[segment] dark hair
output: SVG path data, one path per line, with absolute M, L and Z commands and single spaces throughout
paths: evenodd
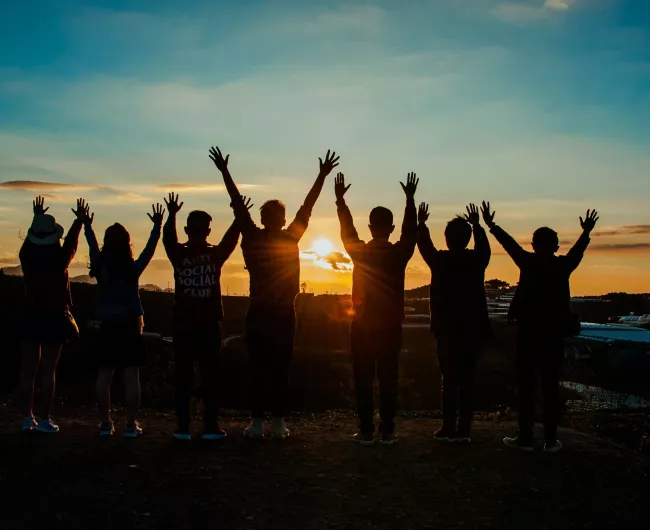
M 196 232 L 208 232 L 212 218 L 207 212 L 198 210 L 194 210 L 189 213 L 187 220 L 187 227 L 189 231 Z
M 98 257 L 91 266 L 90 272 L 90 276 L 97 278 L 101 275 L 103 280 L 110 282 L 117 278 L 128 279 L 135 274 L 134 262 L 129 233 L 123 225 L 116 223 L 106 228 L 104 239 L 104 244 L 100 252 Z
M 264 226 L 271 225 L 279 226 L 284 224 L 286 213 L 286 208 L 284 203 L 279 200 L 268 200 L 260 207 L 261 221 Z
M 559 238 L 557 232 L 547 227 L 541 227 L 534 232 L 532 241 L 533 245 L 539 245 L 547 247 L 551 247 L 555 248 L 559 246 Z
M 449 249 L 465 249 L 471 240 L 472 230 L 471 226 L 467 220 L 462 216 L 459 215 L 447 223 L 447 225 L 444 232 L 447 243 Z
M 379 206 L 372 209 L 369 216 L 369 222 L 372 227 L 379 229 L 390 229 L 393 225 L 393 216 L 392 212 L 388 209 L 384 207 Z

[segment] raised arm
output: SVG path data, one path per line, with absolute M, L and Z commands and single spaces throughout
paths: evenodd
M 72 210 L 76 217 L 67 234 L 64 239 L 62 246 L 63 253 L 66 266 L 70 264 L 76 253 L 78 246 L 78 240 L 83 223 L 89 218 L 89 207 L 86 203 L 85 200 L 81 198 L 77 200 L 77 208 Z
M 356 229 L 354 226 L 352 215 L 345 201 L 344 196 L 352 184 L 346 186 L 343 173 L 339 172 L 335 180 L 335 191 L 337 210 L 340 223 L 342 241 L 347 252 L 351 257 L 355 253 L 359 245 L 363 244 L 359 237 Z
M 232 201 L 240 197 L 240 193 L 228 169 L 229 154 L 224 158 L 218 146 L 210 147 L 209 156 L 222 175 L 226 189 Z
M 418 210 L 418 248 L 422 257 L 429 267 L 433 269 L 435 257 L 437 250 L 434 245 L 430 236 L 430 232 L 426 224 L 429 217 L 428 204 L 424 203 L 421 203 Z
M 529 255 L 529 253 L 525 250 L 504 230 L 494 222 L 495 212 L 491 212 L 489 202 L 483 201 L 481 211 L 484 220 L 492 233 L 505 250 L 510 256 L 518 267 L 521 267 Z
M 402 226 L 401 235 L 399 243 L 403 250 L 405 259 L 408 261 L 412 256 L 414 252 L 418 237 L 417 216 L 414 198 L 419 181 L 415 173 L 412 172 L 407 175 L 407 184 L 400 183 L 406 196 L 406 204 Z
M 98 242 L 92 226 L 94 219 L 94 212 L 92 215 L 88 215 L 84 220 L 83 224 L 84 228 L 84 232 L 89 248 L 89 256 L 91 264 L 96 260 L 99 255 L 100 251 Z
M 161 228 L 165 210 L 160 204 L 152 205 L 152 214 L 147 214 L 154 225 L 147 243 L 140 255 L 135 261 L 135 267 L 138 277 L 143 273 L 153 256 L 160 238 L 161 232 Z
M 183 206 L 184 202 L 179 203 L 179 196 L 173 192 L 168 195 L 168 199 L 164 199 L 168 212 L 168 218 L 164 225 L 162 237 L 165 250 L 168 257 L 172 262 L 174 261 L 175 251 L 178 244 L 178 239 L 176 227 L 176 220 L 177 214 Z
M 585 218 L 580 217 L 580 223 L 583 231 L 574 245 L 565 256 L 567 265 L 570 272 L 573 272 L 578 266 L 582 260 L 585 252 L 590 242 L 590 234 L 594 228 L 599 218 L 598 213 L 594 210 L 587 210 Z
M 227 230 L 219 244 L 216 247 L 216 251 L 222 263 L 224 263 L 230 256 L 235 249 L 239 240 L 240 230 L 239 222 L 236 219 Z M 248 211 L 254 206 L 249 198 L 242 196 L 241 203 Z
M 295 218 L 286 230 L 299 240 L 303 236 L 307 228 L 309 220 L 311 216 L 312 210 L 323 188 L 326 177 L 330 174 L 333 169 L 338 166 L 338 161 L 340 157 L 337 157 L 335 152 L 328 150 L 324 161 L 319 157 L 320 165 L 319 173 L 302 206 L 299 210 Z
M 491 251 L 487 234 L 480 224 L 480 220 L 479 209 L 473 204 L 471 204 L 466 207 L 467 213 L 465 217 L 472 227 L 474 239 L 474 251 L 484 269 L 489 265 L 491 255 Z

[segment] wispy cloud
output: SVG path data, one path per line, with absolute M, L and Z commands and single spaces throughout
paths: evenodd
M 333 251 L 326 255 L 322 255 L 312 249 L 301 252 L 301 258 L 313 261 L 315 265 L 324 268 L 339 272 L 350 272 L 352 269 L 352 262 L 349 256 L 339 251 Z
M 75 189 L 82 190 L 97 190 L 108 189 L 107 187 L 99 185 L 89 184 L 77 184 L 57 182 L 48 182 L 24 180 L 16 180 L 12 181 L 0 182 L 0 188 L 21 191 L 44 191 L 42 192 L 64 190 L 71 191 Z
M 646 234 L 650 234 L 650 225 L 635 225 L 623 226 L 616 228 L 603 230 L 592 233 L 594 237 L 619 236 L 642 235 Z

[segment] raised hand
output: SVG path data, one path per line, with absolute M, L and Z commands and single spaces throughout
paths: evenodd
M 249 210 L 255 205 L 251 203 L 251 198 L 242 195 L 241 198 L 243 205 L 247 208 L 245 209 Z
M 152 203 L 152 214 L 147 214 L 152 222 L 157 226 L 161 226 L 162 224 L 163 218 L 165 211 L 161 204 L 158 203 L 154 206 Z
M 583 221 L 582 217 L 579 218 L 582 229 L 589 234 L 593 230 L 599 218 L 598 214 L 596 210 L 587 210 L 586 215 Z
M 345 185 L 345 178 L 343 173 L 339 172 L 335 178 L 335 195 L 337 200 L 341 200 L 344 196 L 352 184 Z
M 324 163 L 321 157 L 319 157 L 320 167 L 319 176 L 323 177 L 329 175 L 333 169 L 339 165 L 338 162 L 339 158 L 334 151 L 328 150 Z
M 400 183 L 404 192 L 408 198 L 414 198 L 415 193 L 419 182 L 419 180 L 414 172 L 412 172 L 407 174 L 407 183 L 406 185 L 401 182 Z
M 466 207 L 467 214 L 463 216 L 472 226 L 476 226 L 480 224 L 480 220 L 479 211 L 475 204 L 471 203 Z
M 491 212 L 490 207 L 490 203 L 483 200 L 481 208 L 481 213 L 485 223 L 490 228 L 494 227 L 495 225 L 494 219 L 496 212 Z
M 79 198 L 77 201 L 77 205 L 76 209 L 70 209 L 75 215 L 78 220 L 83 222 L 89 218 L 89 207 L 83 198 Z
M 217 168 L 222 172 L 227 171 L 228 167 L 229 158 L 229 154 L 224 158 L 220 150 L 220 149 L 216 146 L 210 148 L 209 153 L 209 157 L 214 163 Z
M 170 216 L 175 215 L 180 211 L 184 204 L 184 202 L 178 203 L 179 199 L 179 196 L 173 192 L 170 192 L 168 198 L 169 199 L 163 199 L 166 205 L 169 212 Z
M 38 215 L 46 213 L 49 209 L 49 206 L 48 208 L 44 208 L 44 199 L 42 196 L 38 196 L 33 202 L 33 211 L 34 215 Z
M 428 204 L 424 203 L 421 203 L 418 209 L 418 223 L 423 224 L 427 223 L 426 222 L 429 218 L 429 208 Z

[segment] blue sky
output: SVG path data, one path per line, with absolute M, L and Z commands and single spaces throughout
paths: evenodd
M 209 145 L 217 144 L 231 154 L 232 173 L 257 203 L 277 195 L 293 211 L 299 206 L 317 172 L 317 159 L 330 147 L 341 153 L 341 169 L 352 183 L 349 202 L 363 233 L 369 208 L 382 203 L 401 215 L 403 197 L 397 181 L 412 170 L 422 178 L 418 198 L 432 204 L 432 230 L 439 240 L 445 221 L 470 201 L 491 200 L 502 224 L 525 242 L 541 223 L 555 227 L 567 241 L 578 234 L 577 216 L 590 206 L 601 209 L 601 235 L 574 282 L 578 290 L 650 290 L 647 272 L 650 232 L 625 228 L 650 225 L 650 4 L 645 0 L 417 0 L 409 2 L 297 2 L 293 1 L 181 2 L 37 2 L 5 5 L 0 29 L 7 44 L 0 48 L 0 182 L 37 181 L 48 185 L 0 184 L 0 259 L 10 263 L 19 244 L 18 231 L 29 226 L 31 196 L 46 192 L 57 217 L 67 225 L 72 198 L 85 195 L 97 213 L 97 231 L 118 219 L 131 230 L 137 251 L 148 233 L 147 205 L 178 183 L 187 208 L 205 208 L 215 217 L 214 234 L 224 231 L 231 214 L 218 177 L 206 156 Z M 326 237 L 340 248 L 330 181 L 319 202 L 303 246 L 306 251 L 315 238 Z M 305 264 L 304 276 L 319 288 L 347 289 L 350 276 Z M 237 291 L 246 288 L 239 252 L 225 273 Z M 504 256 L 495 255 L 490 273 L 514 281 L 515 271 Z M 409 272 L 409 285 L 423 284 L 427 275 L 417 255 Z M 161 261 L 159 275 L 169 274 Z

